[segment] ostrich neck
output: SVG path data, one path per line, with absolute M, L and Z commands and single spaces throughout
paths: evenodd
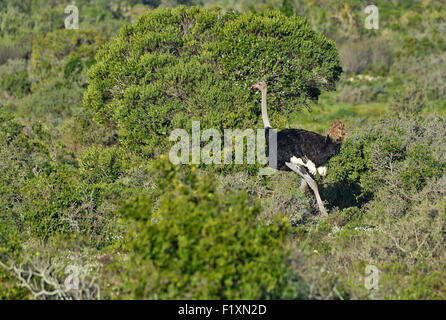
M 267 113 L 267 104 L 266 100 L 267 92 L 266 87 L 265 90 L 262 90 L 262 94 L 261 107 L 262 117 L 263 123 L 265 128 L 271 128 Z

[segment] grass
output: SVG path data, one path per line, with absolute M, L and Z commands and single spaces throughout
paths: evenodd
M 378 119 L 391 114 L 386 104 L 381 102 L 376 102 L 360 104 L 348 104 L 335 102 L 335 97 L 336 93 L 325 93 L 320 98 L 319 103 L 311 107 L 311 111 L 304 110 L 291 116 L 289 122 L 291 127 L 297 128 L 301 127 L 321 134 L 325 134 L 327 129 L 332 122 L 337 119 L 340 119 L 345 122 L 347 126 L 369 119 Z

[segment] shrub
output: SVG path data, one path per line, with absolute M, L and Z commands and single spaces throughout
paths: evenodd
M 357 84 L 353 84 L 344 82 L 342 87 L 340 88 L 339 93 L 337 97 L 337 101 L 345 103 L 358 104 L 364 103 L 368 103 L 379 100 L 380 96 L 386 93 L 386 87 L 380 82 L 383 80 L 374 81 L 372 83 L 355 80 L 352 80 L 358 82 Z
M 90 29 L 84 30 L 75 30 L 64 29 L 37 36 L 33 41 L 32 52 L 30 60 L 31 64 L 31 70 L 34 77 L 40 80 L 44 80 L 51 76 L 62 74 L 66 77 L 73 77 L 77 74 L 78 78 L 83 69 L 91 65 L 95 51 L 104 43 L 105 39 L 95 31 Z
M 46 239 L 57 233 L 67 233 L 81 230 L 78 219 L 94 219 L 94 211 L 97 207 L 99 202 L 98 195 L 99 190 L 95 190 L 94 186 L 88 186 L 80 181 L 75 172 L 61 169 L 46 175 L 42 174 L 30 180 L 22 188 L 22 193 L 23 201 L 21 214 L 29 227 L 32 235 Z M 95 228 L 94 224 L 89 226 L 83 225 L 82 231 L 86 232 L 91 228 Z M 89 203 L 84 202 L 85 199 L 90 199 Z
M 431 40 L 426 36 L 419 39 L 411 37 L 406 37 L 403 42 L 401 49 L 397 54 L 398 57 L 409 55 L 421 56 L 429 54 L 434 53 L 438 54 L 443 52 L 446 48 L 446 41 L 443 37 L 433 36 Z
M 0 247 L 8 243 L 10 238 L 15 234 L 19 235 L 19 239 L 36 237 L 47 239 L 57 234 L 70 235 L 76 233 L 87 236 L 91 244 L 100 246 L 110 240 L 109 226 L 114 222 L 109 212 L 101 209 L 103 189 L 101 185 L 89 184 L 78 170 L 63 160 L 64 154 L 53 145 L 53 141 L 50 135 L 40 123 L 33 124 L 31 128 L 26 128 L 20 124 L 11 116 L 5 113 L 0 113 L 0 176 L 0 226 Z
M 0 268 L 0 300 L 20 300 L 29 298 L 26 289 L 19 286 L 19 283 L 12 275 L 2 268 Z
M 278 172 L 269 177 L 250 175 L 246 172 L 232 172 L 229 174 L 221 174 L 220 177 L 219 189 L 224 190 L 230 190 L 238 192 L 248 192 L 251 199 L 255 199 L 261 201 L 262 207 L 262 212 L 260 219 L 264 220 L 266 223 L 270 223 L 276 219 L 279 215 L 287 219 L 292 226 L 301 225 L 311 223 L 311 218 L 314 218 L 318 211 L 316 206 L 312 206 L 313 197 L 308 197 L 298 188 L 300 181 L 299 177 L 295 173 L 289 172 Z
M 11 59 L 12 60 L 16 59 L 23 58 L 24 55 L 23 50 L 18 47 L 14 46 L 4 45 L 0 45 L 0 65 L 2 65 Z
M 51 166 L 48 151 L 44 144 L 46 140 L 44 131 L 37 123 L 32 129 L 28 131 L 12 116 L 0 110 L 0 224 L 0 262 L 4 262 L 12 256 L 16 257 L 21 255 L 23 250 L 23 244 L 26 238 L 26 227 L 20 212 L 22 197 L 20 189 L 37 172 L 49 170 Z M 17 283 L 9 272 L 0 266 L 0 299 L 22 299 L 27 297 L 26 290 L 18 287 Z
M 390 108 L 391 110 L 397 114 L 402 115 L 414 116 L 419 114 L 425 106 L 426 101 L 425 92 L 422 88 L 416 87 L 414 84 L 407 89 L 403 92 L 398 92 L 394 94 L 394 101 Z
M 169 143 L 167 137 L 173 128 L 191 128 L 191 120 L 201 120 L 201 128 L 237 128 L 252 127 L 257 121 L 260 110 L 257 96 L 249 86 L 263 78 L 270 83 L 271 112 L 277 111 L 286 112 L 313 99 L 317 99 L 322 90 L 333 90 L 341 70 L 336 49 L 333 42 L 311 29 L 307 20 L 297 16 L 287 17 L 276 11 L 268 11 L 263 14 L 256 13 L 240 14 L 229 12 L 225 14 L 215 9 L 188 8 L 181 6 L 174 9 L 162 9 L 150 10 L 133 25 L 123 27 L 119 35 L 106 44 L 96 55 L 97 62 L 88 72 L 88 88 L 84 96 L 84 106 L 93 111 L 96 120 L 103 124 L 117 127 L 119 140 L 125 146 L 147 155 L 154 155 L 164 151 Z
M 394 110 L 402 113 L 406 111 L 415 114 L 424 107 L 429 107 L 434 110 L 439 108 L 439 102 L 444 101 L 446 96 L 446 86 L 444 80 L 446 73 L 446 54 L 435 54 L 419 57 L 407 56 L 397 62 L 394 66 L 392 72 L 395 78 L 399 80 L 404 87 L 395 92 L 395 98 L 392 106 Z
M 87 180 L 91 183 L 104 182 L 110 183 L 116 181 L 123 173 L 126 167 L 128 167 L 129 161 L 127 154 L 122 149 L 112 148 L 90 147 L 83 151 L 79 159 L 80 170 L 84 175 Z
M 83 242 L 78 238 L 66 239 L 57 237 L 49 241 L 28 241 L 25 249 L 17 256 L 0 260 L 0 277 L 8 281 L 14 281 L 15 288 L 7 288 L 8 282 L 5 287 L 0 282 L 0 294 L 8 295 L 8 298 L 39 299 L 46 300 L 55 299 L 64 300 L 97 299 L 101 297 L 97 277 L 99 267 L 92 250 L 86 250 L 79 245 Z M 76 286 L 71 287 L 67 286 L 67 281 Z
M 60 141 L 64 143 L 70 151 L 71 150 L 75 153 L 79 153 L 84 148 L 97 145 L 104 146 L 112 146 L 117 144 L 115 131 L 102 126 L 99 126 L 92 118 L 91 114 L 82 108 L 79 113 L 74 114 L 72 118 L 65 121 L 59 129 L 60 135 Z
M 285 240 L 288 228 L 286 224 L 277 219 L 270 225 L 265 225 L 255 219 L 261 210 L 256 204 L 250 204 L 245 193 L 217 192 L 214 181 L 211 177 L 199 175 L 195 169 L 184 171 L 174 167 L 166 160 L 160 160 L 153 165 L 161 198 L 155 205 L 146 197 L 138 197 L 128 202 L 122 209 L 123 215 L 133 222 L 128 235 L 129 264 L 120 276 L 126 285 L 123 294 L 130 298 L 187 299 L 255 299 L 300 297 L 303 293 L 303 284 L 294 279 L 286 263 L 287 251 Z
M 445 118 L 432 116 L 426 119 L 411 117 L 370 122 L 350 132 L 350 136 L 342 146 L 340 154 L 331 160 L 321 194 L 331 205 L 341 207 L 331 210 L 329 217 L 318 222 L 316 226 L 307 226 L 305 239 L 310 247 L 316 250 L 315 261 L 324 265 L 325 272 L 319 278 L 338 277 L 336 285 L 343 298 L 402 299 L 443 299 L 446 283 L 443 279 L 446 257 L 443 247 L 446 222 L 445 200 L 446 192 L 446 138 L 441 132 L 445 132 L 446 126 Z M 368 265 L 375 265 L 380 271 L 379 289 L 371 295 L 364 287 L 364 268 Z M 343 294 L 338 288 L 343 287 Z
M 339 51 L 343 68 L 347 74 L 359 74 L 368 70 L 374 65 L 380 65 L 382 69 L 386 70 L 392 65 L 393 59 L 393 53 L 391 48 L 387 44 L 389 40 L 384 38 L 364 38 L 363 40 L 357 41 L 344 41 L 339 47 Z
M 0 212 L 2 217 L 11 217 L 12 221 L 21 220 L 16 216 L 10 213 L 14 208 L 20 205 L 21 196 L 19 190 L 22 185 L 37 174 L 43 172 L 49 172 L 51 169 L 51 164 L 48 147 L 44 144 L 47 140 L 44 131 L 37 123 L 29 134 L 26 132 L 24 126 L 19 123 L 10 115 L 0 111 L 0 177 Z M 17 227 L 17 222 L 13 224 Z
M 20 114 L 24 118 L 37 118 L 52 124 L 52 125 L 57 126 L 61 125 L 62 121 L 71 116 L 82 108 L 82 96 L 83 90 L 79 85 L 67 83 L 61 79 L 54 78 L 42 83 L 37 87 L 35 87 L 33 93 L 24 97 L 17 108 L 17 114 Z
M 28 73 L 26 69 L 27 65 L 25 60 L 8 60 L 8 62 L 2 66 L 0 66 L 0 87 L 6 91 L 11 95 L 17 97 L 21 97 L 29 93 L 30 89 L 31 83 L 28 77 Z
M 340 154 L 332 158 L 326 180 L 327 184 L 324 191 L 328 197 L 341 206 L 350 206 L 361 205 L 370 200 L 386 187 L 391 188 L 385 191 L 407 198 L 411 194 L 424 188 L 429 181 L 440 178 L 444 173 L 446 166 L 446 159 L 444 152 L 438 151 L 446 147 L 446 142 L 443 137 L 435 136 L 435 132 L 445 130 L 445 122 L 443 118 L 433 118 L 428 121 L 421 119 L 391 119 L 374 122 L 372 126 L 358 130 L 342 145 Z M 350 203 L 342 203 L 339 199 L 351 199 Z M 404 212 L 404 207 L 399 207 L 399 213 Z

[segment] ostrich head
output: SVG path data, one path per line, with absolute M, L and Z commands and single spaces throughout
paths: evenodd
M 267 86 L 266 82 L 262 81 L 263 82 L 260 82 L 256 84 L 252 85 L 252 87 L 254 87 L 260 90 L 261 91 L 265 90 Z
M 347 133 L 345 124 L 340 120 L 335 120 L 330 126 L 327 131 L 327 135 L 333 143 L 341 144 L 347 136 Z

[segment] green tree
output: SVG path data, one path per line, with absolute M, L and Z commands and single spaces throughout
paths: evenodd
M 123 145 L 148 155 L 154 155 L 164 151 L 168 143 L 168 134 L 174 128 L 191 128 L 191 120 L 200 120 L 203 128 L 237 128 L 252 127 L 257 123 L 260 112 L 257 94 L 249 86 L 262 79 L 268 81 L 270 90 L 269 98 L 273 120 L 275 112 L 285 114 L 317 98 L 322 90 L 333 90 L 341 71 L 337 52 L 334 43 L 312 29 L 306 19 L 297 16 L 287 17 L 278 11 L 243 14 L 228 12 L 224 14 L 218 9 L 207 9 L 181 6 L 174 9 L 162 9 L 150 10 L 133 25 L 127 25 L 122 28 L 120 34 L 103 47 L 96 55 L 96 64 L 89 69 L 88 76 L 89 85 L 84 97 L 84 107 L 93 111 L 97 121 L 103 124 L 117 127 L 120 141 Z

